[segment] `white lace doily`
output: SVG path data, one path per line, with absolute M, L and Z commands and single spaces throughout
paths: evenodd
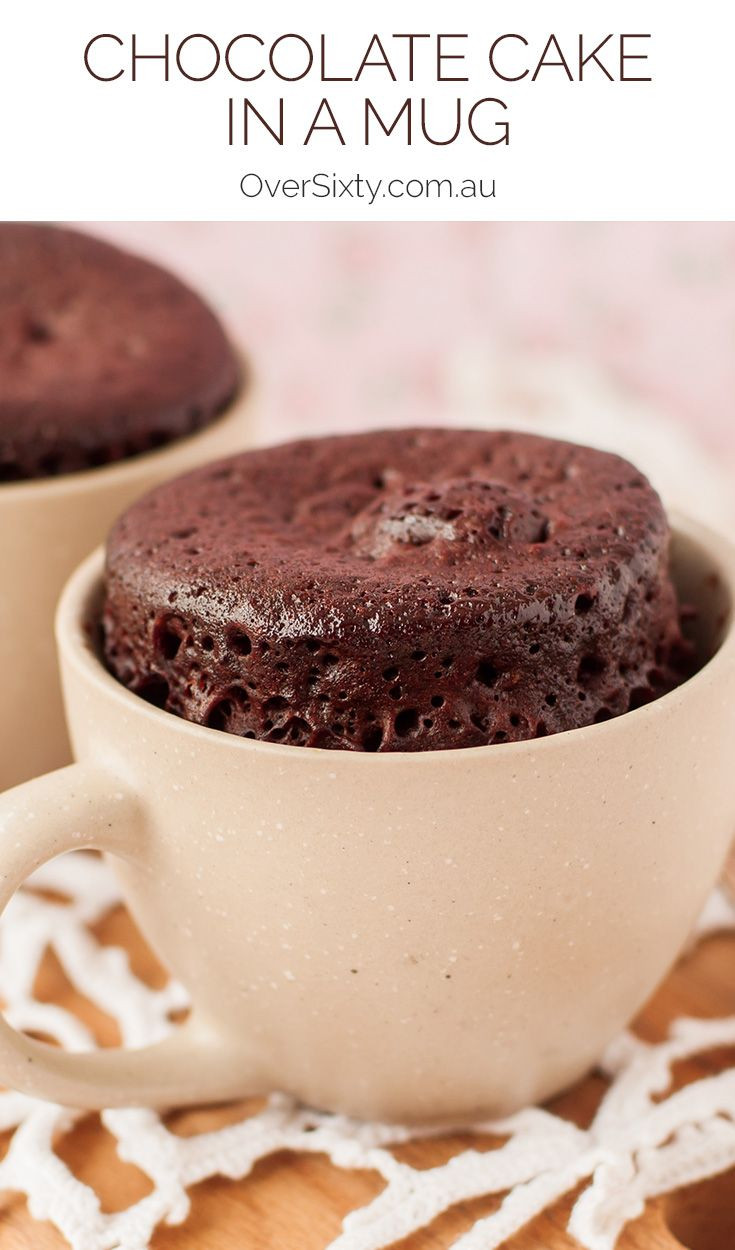
M 488 1152 L 466 1149 L 441 1166 L 419 1170 L 393 1156 L 390 1147 L 433 1133 L 357 1122 L 304 1109 L 282 1095 L 274 1095 L 259 1112 L 221 1129 L 182 1138 L 168 1129 L 156 1112 L 138 1109 L 102 1112 L 102 1123 L 115 1140 L 119 1157 L 150 1177 L 152 1192 L 123 1210 L 105 1214 L 96 1193 L 71 1172 L 53 1148 L 83 1115 L 12 1092 L 0 1093 L 0 1131 L 15 1130 L 0 1169 L 0 1187 L 26 1195 L 32 1216 L 53 1223 L 75 1250 L 146 1250 L 157 1225 L 182 1223 L 189 1210 L 188 1188 L 209 1177 L 244 1178 L 259 1160 L 280 1151 L 326 1155 L 338 1169 L 372 1169 L 385 1179 L 385 1188 L 373 1201 L 349 1214 L 328 1250 L 381 1250 L 425 1226 L 456 1203 L 490 1194 L 505 1194 L 499 1208 L 453 1242 L 453 1250 L 492 1250 L 553 1202 L 586 1181 L 570 1215 L 569 1230 L 586 1250 L 611 1250 L 626 1222 L 640 1214 L 647 1199 L 735 1167 L 735 1067 L 669 1092 L 674 1063 L 716 1047 L 735 1046 L 735 1017 L 676 1021 L 666 1041 L 652 1046 L 626 1033 L 610 1047 L 603 1063 L 610 1084 L 591 1125 L 585 1130 L 541 1108 L 529 1108 L 508 1119 L 474 1126 L 472 1131 L 507 1138 L 505 1144 Z M 155 990 L 133 975 L 125 950 L 100 944 L 89 929 L 120 901 L 114 879 L 103 862 L 83 851 L 46 865 L 12 901 L 0 924 L 0 990 L 12 1024 L 78 1049 L 93 1046 L 91 1034 L 69 1010 L 34 998 L 33 989 L 45 951 L 53 951 L 72 986 L 117 1022 L 124 1044 L 139 1045 L 158 1039 L 171 1029 L 170 1013 L 187 1005 L 184 991 L 173 982 Z M 715 894 L 702 917 L 699 934 L 735 927 L 735 905 L 722 893 Z

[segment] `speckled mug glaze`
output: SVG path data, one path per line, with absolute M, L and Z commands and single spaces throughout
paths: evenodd
M 0 790 L 70 761 L 71 753 L 64 718 L 53 633 L 54 612 L 63 584 L 81 559 L 103 540 L 114 518 L 136 498 L 166 478 L 180 474 L 205 461 L 243 448 L 248 440 L 250 421 L 249 388 L 221 417 L 193 435 L 175 441 L 158 450 L 98 468 L 62 476 L 0 485 L 0 726 Z
M 645 1000 L 678 953 L 721 866 L 735 825 L 732 743 L 735 730 L 735 551 L 720 538 L 684 520 L 677 525 L 673 563 L 682 598 L 698 605 L 700 641 L 714 655 L 694 677 L 656 702 L 606 723 L 529 742 L 427 753 L 355 754 L 244 740 L 180 720 L 133 695 L 104 671 L 93 639 L 100 606 L 102 559 L 98 552 L 75 573 L 64 594 L 58 616 L 58 640 L 76 764 L 18 788 L 0 799 L 2 903 L 34 867 L 61 851 L 86 845 L 111 852 L 128 902 L 148 939 L 192 994 L 194 1009 L 186 1024 L 165 1041 L 147 1049 L 69 1055 L 0 1027 L 0 1080 L 32 1094 L 84 1107 L 182 1104 L 285 1089 L 316 1106 L 383 1120 L 435 1121 L 504 1113 L 552 1094 L 581 1076 Z

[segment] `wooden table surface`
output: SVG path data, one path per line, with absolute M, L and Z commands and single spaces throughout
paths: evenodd
M 336 1169 L 323 1157 L 278 1155 L 259 1164 L 251 1176 L 239 1182 L 212 1179 L 194 1189 L 191 1215 L 184 1227 L 160 1229 L 151 1241 L 152 1250 L 321 1250 L 338 1234 L 342 1215 L 372 1198 L 381 1188 L 380 1179 L 370 1172 L 350 1173 Z M 651 1204 L 643 1217 L 630 1226 L 620 1241 L 619 1250 L 735 1250 L 735 1171 Z M 735 1014 L 735 936 L 712 936 L 678 966 L 647 1007 L 636 1027 L 645 1039 L 658 1040 L 676 1015 L 717 1016 Z M 113 1141 L 93 1115 L 80 1122 L 59 1147 L 60 1155 L 80 1178 L 94 1185 L 107 1212 L 119 1209 L 149 1193 L 150 1182 L 139 1170 L 118 1160 Z M 0 1250 L 64 1250 L 66 1243 L 51 1225 L 32 1220 L 20 1195 L 1 1195 L 0 1200 Z M 400 1250 L 445 1250 L 477 1217 L 491 1212 L 500 1201 L 494 1197 L 458 1206 L 428 1229 L 401 1242 Z M 507 1243 L 509 1250 L 572 1250 L 577 1244 L 565 1231 L 571 1195 Z M 48 958 L 38 982 L 38 995 L 78 1010 L 105 1043 L 116 1042 L 114 1027 L 75 995 L 58 967 Z M 128 946 L 136 972 L 158 985 L 164 976 L 121 908 L 97 926 L 101 941 Z M 592 1076 L 550 1105 L 582 1126 L 591 1119 L 605 1085 L 600 1077 Z M 456 1136 L 399 1147 L 398 1156 L 420 1167 L 436 1165 L 472 1141 L 481 1150 L 482 1139 Z M 242 1116 L 243 1105 L 180 1112 L 168 1119 L 169 1126 L 184 1134 L 217 1126 Z M 735 1054 L 711 1052 L 678 1070 L 677 1079 L 683 1082 L 735 1062 Z

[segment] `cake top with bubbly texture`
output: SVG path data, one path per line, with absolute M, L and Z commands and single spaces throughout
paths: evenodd
M 106 660 L 121 682 L 158 706 L 210 727 L 271 742 L 365 751 L 428 750 L 517 741 L 607 720 L 667 691 L 680 680 L 678 608 L 668 569 L 668 527 L 660 500 L 643 476 L 618 456 L 549 439 L 505 432 L 418 429 L 314 439 L 249 452 L 208 466 L 159 487 L 127 511 L 109 535 L 103 631 Z
M 47 476 L 89 468 L 154 448 L 197 429 L 215 417 L 231 399 L 238 385 L 238 367 L 221 325 L 202 299 L 170 272 L 96 238 L 69 229 L 26 223 L 0 223 L 0 482 Z
M 609 568 L 658 552 L 669 528 L 659 499 L 641 472 L 616 455 L 546 438 L 508 432 L 409 429 L 300 441 L 245 453 L 204 467 L 160 487 L 133 506 L 117 524 L 110 538 L 109 557 L 125 581 L 140 576 L 187 597 L 188 589 L 221 613 L 244 609 L 257 627 L 273 629 L 276 616 L 284 634 L 323 633 L 327 616 L 336 630 L 378 632 L 381 618 L 405 613 L 407 630 L 414 616 L 445 611 L 458 599 L 483 600 L 497 612 L 509 611 L 538 589 L 551 598 Z

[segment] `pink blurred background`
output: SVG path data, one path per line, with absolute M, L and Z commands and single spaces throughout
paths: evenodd
M 88 223 L 84 226 L 168 264 L 204 292 L 224 316 L 234 336 L 251 355 L 259 385 L 259 438 L 271 438 L 396 422 L 462 420 L 469 405 L 476 415 L 489 382 L 484 372 L 510 354 L 526 361 L 560 351 L 604 373 L 622 392 L 654 405 L 713 452 L 735 481 L 735 224 L 657 223 L 286 224 L 266 223 Z

